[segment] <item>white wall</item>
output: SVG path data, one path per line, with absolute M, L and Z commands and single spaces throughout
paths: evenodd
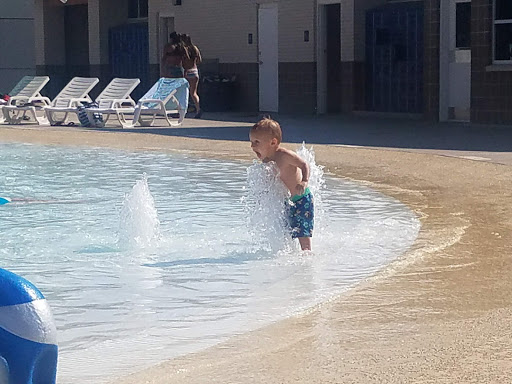
M 316 39 L 315 22 L 316 13 L 315 10 L 315 1 L 311 0 L 297 0 L 293 1 L 279 1 L 279 62 L 311 62 L 315 61 L 315 43 Z M 309 42 L 304 42 L 304 31 L 309 31 Z
M 217 58 L 224 63 L 257 63 L 258 51 L 257 43 L 258 39 L 257 31 L 258 3 L 271 3 L 276 1 L 226 0 L 205 1 L 199 0 L 184 0 L 182 6 L 174 6 L 170 0 L 149 0 L 150 63 L 155 64 L 159 62 L 158 41 L 158 16 L 175 17 L 175 27 L 177 32 L 190 34 L 194 42 L 201 50 L 204 58 Z M 315 52 L 315 0 L 300 0 L 288 1 L 283 0 L 279 2 L 279 60 L 287 62 L 314 62 Z M 305 30 L 310 31 L 310 42 L 306 44 L 303 40 Z M 253 45 L 248 44 L 248 33 L 253 33 Z
M 0 93 L 6 93 L 10 92 L 16 83 L 25 75 L 35 74 L 35 68 L 36 62 L 34 36 L 34 0 L 0 0 Z
M 202 55 L 206 58 L 218 58 L 223 62 L 229 63 L 234 62 L 255 62 L 257 57 L 257 6 L 254 1 L 228 0 L 205 1 L 199 0 L 184 0 L 182 6 L 174 6 L 172 1 L 166 0 L 149 0 L 149 25 L 150 63 L 154 64 L 158 63 L 160 54 L 157 49 L 158 19 L 160 15 L 175 17 L 175 28 L 178 33 L 186 33 L 190 35 L 194 43 L 201 49 Z M 249 32 L 254 36 L 254 44 L 249 45 L 247 41 Z

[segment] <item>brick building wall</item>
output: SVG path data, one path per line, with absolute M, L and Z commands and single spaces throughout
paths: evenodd
M 508 64 L 500 64 L 492 65 L 493 60 L 492 55 L 493 16 L 491 0 L 472 0 L 472 21 L 471 25 L 472 31 L 471 35 L 472 43 L 471 92 L 471 121 L 481 123 L 512 124 L 512 67 Z
M 440 75 L 439 68 L 440 46 L 440 0 L 425 0 L 424 3 L 424 118 L 428 120 L 435 121 L 439 121 L 439 96 L 440 88 L 439 79 Z

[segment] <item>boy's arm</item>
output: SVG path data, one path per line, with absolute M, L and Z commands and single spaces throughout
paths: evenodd
M 297 167 L 297 168 L 301 169 L 302 175 L 302 179 L 300 183 L 296 186 L 297 194 L 302 194 L 304 193 L 309 181 L 310 171 L 309 165 L 300 157 L 295 153 L 291 151 L 285 151 L 285 160 L 290 164 Z

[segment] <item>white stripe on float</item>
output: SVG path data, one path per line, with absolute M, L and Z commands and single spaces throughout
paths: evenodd
M 0 327 L 13 334 L 20 337 L 34 342 L 46 344 L 57 344 L 57 333 L 55 323 L 49 306 L 46 299 L 40 299 L 27 303 L 9 306 L 0 307 Z

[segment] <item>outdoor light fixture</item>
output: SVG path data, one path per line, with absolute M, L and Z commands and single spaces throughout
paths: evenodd
M 61 2 L 65 4 L 68 0 L 60 0 Z

